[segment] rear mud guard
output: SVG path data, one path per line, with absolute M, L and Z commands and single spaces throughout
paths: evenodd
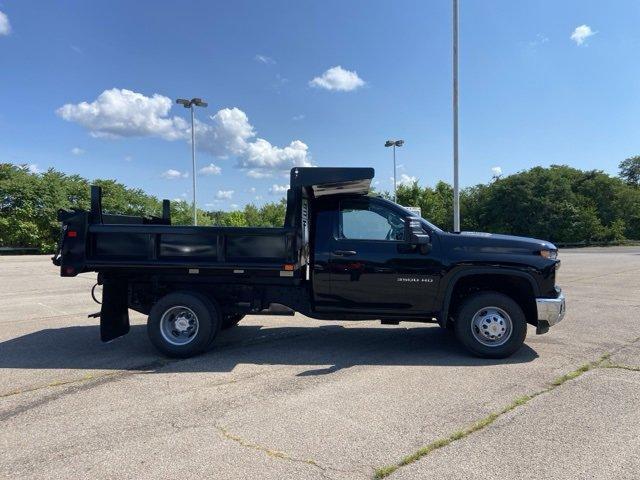
M 126 279 L 110 278 L 104 278 L 102 301 L 102 305 L 100 315 L 100 332 L 102 341 L 107 342 L 119 337 L 126 335 L 130 330 L 130 325 L 128 313 L 128 285 Z

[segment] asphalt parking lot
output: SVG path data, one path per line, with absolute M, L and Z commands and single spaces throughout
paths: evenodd
M 640 462 L 640 247 L 560 251 L 563 263 L 558 280 L 568 297 L 568 316 L 547 334 L 538 337 L 530 326 L 525 347 L 508 360 L 484 360 L 470 357 L 445 330 L 429 325 L 382 326 L 377 322 L 323 322 L 302 317 L 246 317 L 237 328 L 221 333 L 212 352 L 189 360 L 170 360 L 160 357 L 147 341 L 144 316 L 134 314 L 131 334 L 109 344 L 101 344 L 96 320 L 86 317 L 97 310 L 89 295 L 94 275 L 62 279 L 46 256 L 0 257 L 0 478 L 172 479 L 176 478 L 259 479 L 372 479 L 376 474 L 393 479 L 576 479 L 638 479 Z

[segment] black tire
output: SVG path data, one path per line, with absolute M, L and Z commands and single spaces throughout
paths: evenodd
M 465 298 L 457 312 L 454 327 L 457 339 L 471 352 L 477 356 L 487 358 L 505 358 L 513 354 L 523 345 L 527 331 L 527 324 L 525 316 L 520 306 L 511 298 L 506 295 L 496 292 L 481 292 Z M 478 314 L 478 323 L 474 326 L 474 317 Z M 482 326 L 485 333 L 481 333 L 478 324 Z M 495 332 L 494 338 L 486 338 Z M 508 328 L 505 332 L 501 332 L 501 328 Z M 505 327 L 510 322 L 510 328 Z M 508 315 L 508 320 L 504 315 Z M 507 339 L 503 341 L 505 335 Z
M 225 316 L 222 323 L 222 327 L 220 327 L 224 330 L 232 328 L 236 326 L 243 319 L 245 315 L 243 314 L 231 314 Z
M 221 327 L 221 318 L 220 311 L 213 301 L 200 294 L 193 292 L 178 292 L 169 294 L 157 301 L 150 311 L 147 324 L 148 335 L 153 345 L 161 352 L 169 357 L 182 358 L 187 358 L 204 352 L 214 339 Z M 171 322 L 172 318 L 182 323 L 178 326 Z M 171 326 L 175 326 L 174 334 L 170 332 Z M 184 331 L 178 331 L 185 327 Z

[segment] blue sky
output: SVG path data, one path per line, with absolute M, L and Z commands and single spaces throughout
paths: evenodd
M 430 185 L 440 180 L 451 181 L 451 0 L 409 1 L 236 1 L 232 2 L 70 1 L 48 2 L 1 0 L 0 17 L 0 161 L 50 167 L 92 178 L 113 178 L 164 198 L 190 198 L 191 178 L 188 111 L 172 103 L 178 97 L 203 97 L 210 107 L 197 110 L 198 169 L 210 167 L 198 175 L 198 205 L 227 210 L 252 202 L 259 203 L 280 199 L 291 165 L 344 166 L 375 166 L 379 189 L 391 189 L 391 152 L 382 146 L 387 138 L 402 137 L 407 143 L 398 151 L 399 177 Z M 460 66 L 461 182 L 464 186 L 490 180 L 493 166 L 508 174 L 537 165 L 564 164 L 616 173 L 619 161 L 640 152 L 640 2 L 633 0 L 610 2 L 595 0 L 517 2 L 504 0 L 461 0 Z

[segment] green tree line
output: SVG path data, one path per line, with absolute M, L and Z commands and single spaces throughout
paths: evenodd
M 620 177 L 613 177 L 599 170 L 584 171 L 566 166 L 537 167 L 484 184 L 462 189 L 460 196 L 461 226 L 463 230 L 482 231 L 528 236 L 550 240 L 561 244 L 580 243 L 618 242 L 628 239 L 640 240 L 640 155 L 626 160 L 620 164 Z M 399 204 L 410 206 L 420 206 L 423 217 L 446 230 L 452 230 L 453 206 L 453 188 L 445 182 L 438 182 L 434 188 L 420 186 L 416 183 L 399 186 L 397 194 Z
M 599 170 L 584 171 L 566 166 L 537 167 L 484 184 L 480 184 L 461 191 L 461 223 L 464 230 L 485 231 L 538 237 L 561 243 L 619 242 L 625 239 L 640 239 L 640 156 L 624 160 L 620 165 L 620 177 L 613 177 Z M 89 184 L 100 185 L 103 189 L 103 208 L 105 212 L 144 216 L 161 214 L 161 201 L 139 189 L 131 188 L 113 180 L 98 179 L 91 182 L 77 175 L 68 175 L 54 169 L 41 173 L 30 172 L 27 167 L 0 163 L 0 247 L 34 247 L 43 252 L 53 252 L 59 235 L 59 224 L 56 219 L 57 209 L 89 208 L 90 199 Z M 398 202 L 404 205 L 420 207 L 424 218 L 446 230 L 452 230 L 453 193 L 451 185 L 440 181 L 433 187 L 422 187 L 416 183 L 398 187 Z M 198 210 L 199 225 L 242 226 L 282 226 L 287 203 L 283 200 L 258 207 L 250 204 L 239 210 L 229 212 Z M 186 201 L 173 201 L 171 205 L 172 224 L 190 225 L 192 217 L 191 207 Z

